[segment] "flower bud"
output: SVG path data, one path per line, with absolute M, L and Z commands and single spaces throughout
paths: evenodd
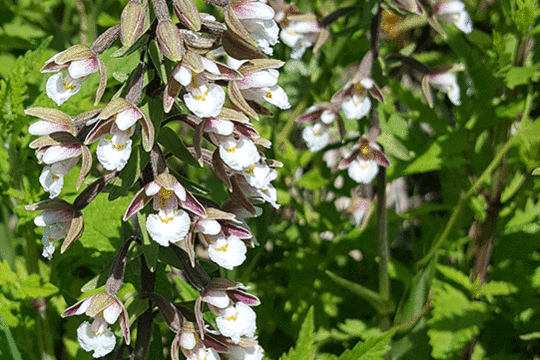
M 139 2 L 132 0 L 124 7 L 121 16 L 121 30 L 120 37 L 121 41 L 124 46 L 130 46 L 136 42 L 142 34 L 143 34 L 146 22 L 146 8 Z
M 175 14 L 181 23 L 189 29 L 195 31 L 199 31 L 201 28 L 201 20 L 200 15 L 193 1 L 194 0 L 173 0 L 173 9 Z
M 158 45 L 163 55 L 172 61 L 180 61 L 184 55 L 185 51 L 181 34 L 179 30 L 173 22 L 169 20 L 165 20 L 158 23 L 156 32 L 157 36 Z

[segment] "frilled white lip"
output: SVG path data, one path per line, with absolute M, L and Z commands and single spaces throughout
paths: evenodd
M 325 128 L 322 124 L 318 123 L 313 125 L 309 125 L 305 127 L 302 133 L 302 137 L 306 143 L 306 144 L 311 152 L 315 152 L 320 150 L 324 148 L 329 142 L 329 135 Z
M 350 177 L 354 180 L 359 183 L 368 184 L 374 179 L 378 172 L 378 165 L 375 160 L 370 160 L 356 159 L 351 162 L 348 168 L 348 173 Z
M 189 231 L 190 225 L 190 219 L 186 212 L 182 210 L 175 210 L 172 216 L 164 218 L 162 214 L 151 214 L 147 216 L 146 226 L 151 238 L 159 244 L 166 247 L 171 243 L 177 242 L 183 240 Z
M 232 270 L 233 268 L 242 264 L 246 258 L 245 254 L 247 251 L 246 244 L 236 236 L 232 235 L 227 238 L 219 238 L 209 245 L 208 252 L 211 259 L 213 261 L 225 269 Z
M 342 103 L 342 108 L 346 117 L 352 120 L 356 120 L 360 119 L 368 114 L 371 108 L 371 99 L 367 96 L 363 96 L 363 97 L 353 94 L 354 95 L 345 97 Z
M 113 140 L 102 138 L 99 142 L 96 152 L 97 158 L 104 168 L 110 171 L 115 170 L 119 171 L 123 169 L 129 160 L 132 148 L 132 141 L 128 139 L 125 143 L 119 144 L 115 144 Z
M 220 310 L 219 315 L 216 319 L 216 323 L 221 333 L 226 336 L 230 337 L 233 342 L 237 344 L 239 343 L 242 336 L 253 337 L 256 329 L 256 314 L 249 306 L 242 303 L 237 303 L 236 305 Z
M 47 96 L 53 100 L 59 107 L 72 96 L 79 92 L 81 85 L 81 81 L 70 81 L 68 85 L 68 79 L 64 79 L 62 73 L 58 73 L 51 76 L 48 80 L 46 84 L 46 90 Z
M 222 160 L 232 169 L 240 171 L 252 165 L 260 160 L 260 156 L 254 143 L 250 140 L 244 137 L 240 137 L 240 139 L 236 140 L 231 136 L 220 142 L 219 149 L 219 153 Z
M 224 90 L 219 86 L 215 84 L 208 84 L 208 90 L 200 91 L 202 94 L 193 94 L 189 91 L 183 98 L 189 110 L 199 117 L 203 118 L 210 117 L 214 117 L 219 115 L 224 104 L 226 95 Z
M 448 96 L 454 105 L 460 105 L 460 89 L 458 84 L 456 75 L 451 73 L 441 73 L 439 74 L 429 75 L 429 80 L 432 85 L 442 91 L 448 94 Z
M 89 352 L 93 351 L 95 352 L 91 355 L 95 358 L 103 357 L 113 351 L 116 343 L 115 337 L 111 330 L 108 328 L 101 334 L 97 335 L 92 331 L 91 326 L 89 322 L 85 321 L 78 327 L 77 331 L 77 335 L 79 343 L 84 350 Z

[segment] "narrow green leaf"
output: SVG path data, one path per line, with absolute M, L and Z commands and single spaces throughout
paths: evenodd
M 391 301 L 386 302 L 382 299 L 378 293 L 371 290 L 359 284 L 354 283 L 339 276 L 327 270 L 326 273 L 333 281 L 360 297 L 366 301 L 376 309 L 379 314 L 391 313 L 394 309 L 394 305 Z
M 131 54 L 136 51 L 140 48 L 145 44 L 146 44 L 148 39 L 148 35 L 147 34 L 143 34 L 135 43 L 130 46 L 124 46 L 117 50 L 112 54 L 111 53 L 111 57 L 118 58 L 129 56 Z
M 183 142 L 173 130 L 167 127 L 163 127 L 160 132 L 158 139 L 158 143 L 162 145 L 165 149 L 169 151 L 179 159 L 195 167 L 200 167 L 199 163 L 191 154 L 187 149 Z
M 146 215 L 139 213 L 138 216 L 139 225 L 141 230 L 142 240 L 142 247 L 148 267 L 153 273 L 156 269 L 159 255 L 159 244 L 151 239 L 146 228 Z
M 10 353 L 11 351 L 12 359 L 15 360 L 22 360 L 22 358 L 16 346 L 16 344 L 12 335 L 10 329 L 8 325 L 4 319 L 1 313 L 0 314 L 0 330 L 4 333 L 7 343 Z M 2 351 L 2 352 L 5 351 L 5 347 Z
M 279 360 L 307 360 L 314 359 L 315 354 L 314 339 L 315 341 L 314 326 L 314 308 L 311 306 L 307 313 L 304 321 L 301 327 L 298 340 L 295 348 L 291 348 L 288 353 L 283 355 Z

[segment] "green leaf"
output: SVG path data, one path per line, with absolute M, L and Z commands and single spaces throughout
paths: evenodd
M 139 49 L 140 48 L 145 44 L 146 44 L 148 39 L 148 35 L 147 34 L 143 34 L 135 43 L 130 46 L 124 46 L 115 51 L 110 57 L 119 58 L 128 56 Z
M 345 350 L 337 360 L 383 360 L 385 355 L 389 349 L 389 344 L 392 337 L 396 330 L 397 329 L 391 329 L 378 336 L 369 339 L 364 342 L 360 342 L 351 350 Z
M 148 360 L 162 360 L 164 359 L 163 352 L 163 346 L 161 333 L 160 328 L 159 326 L 153 326 L 152 341 L 151 339 L 150 345 L 148 351 Z
M 8 358 L 6 351 L 8 348 L 13 360 L 21 360 L 22 358 L 17 348 L 15 341 L 8 325 L 0 312 L 0 345 L 2 345 L 0 352 L 0 355 L 4 354 Z M 7 341 L 7 346 L 5 346 L 4 339 L 6 343 Z M 4 336 L 2 336 L 2 331 L 3 333 Z
M 457 289 L 446 283 L 436 280 L 434 281 L 432 318 L 427 322 L 430 328 L 427 333 L 430 339 L 429 343 L 432 347 L 432 357 L 436 359 L 453 359 L 458 357 L 465 345 L 471 341 L 474 336 L 479 334 L 481 325 L 490 317 L 486 303 L 475 301 L 470 301 L 466 295 Z
M 538 64 L 533 66 L 515 67 L 511 68 L 506 75 L 505 82 L 510 89 L 512 89 L 517 86 L 528 84 L 530 81 L 537 82 L 540 76 L 540 72 L 538 68 Z
M 514 285 L 510 283 L 502 281 L 489 281 L 481 286 L 478 291 L 478 295 L 485 295 L 483 296 L 491 295 L 496 296 L 505 295 L 509 295 L 517 292 L 518 288 Z
M 180 160 L 185 162 L 192 166 L 197 167 L 202 167 L 199 163 L 191 154 L 187 149 L 183 142 L 175 132 L 171 129 L 167 127 L 163 127 L 160 132 L 158 139 L 158 141 L 165 149 L 169 151 L 174 155 Z
M 469 279 L 469 277 L 460 271 L 449 266 L 438 264 L 436 267 L 439 272 L 449 280 L 461 286 L 468 291 L 472 291 L 473 285 Z
M 319 189 L 328 183 L 327 179 L 323 178 L 318 169 L 319 168 L 314 168 L 306 173 L 299 179 L 294 182 L 297 185 L 305 188 L 309 190 L 314 190 Z
M 24 280 L 17 290 L 17 297 L 22 298 L 31 298 L 46 297 L 58 293 L 59 289 L 51 283 L 47 282 L 37 274 L 31 274 Z
M 395 137 L 387 133 L 383 133 L 378 137 L 377 141 L 384 147 L 385 153 L 389 154 L 401 160 L 408 161 L 413 160 L 413 154 L 408 150 L 404 144 Z
M 12 272 L 8 263 L 7 260 L 3 260 L 0 264 L 0 285 L 9 284 L 16 284 L 17 280 L 17 275 L 13 272 Z
M 159 244 L 151 239 L 146 228 L 146 215 L 139 213 L 138 215 L 138 219 L 142 237 L 142 247 L 148 267 L 153 273 L 157 266 L 158 259 L 159 255 Z
M 311 306 L 306 315 L 300 331 L 297 343 L 295 347 L 290 349 L 288 353 L 283 355 L 279 360 L 305 360 L 314 359 L 315 355 L 315 351 L 314 342 L 315 338 L 314 327 L 314 308 Z
M 130 190 L 137 180 L 149 161 L 149 154 L 142 149 L 142 146 L 136 146 L 130 157 L 128 162 L 118 176 L 112 183 L 110 192 L 108 198 L 110 202 L 124 195 Z

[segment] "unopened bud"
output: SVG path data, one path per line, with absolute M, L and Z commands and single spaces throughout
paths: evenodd
M 166 57 L 172 61 L 180 61 L 184 55 L 185 51 L 181 34 L 179 30 L 173 22 L 169 20 L 165 20 L 158 23 L 156 32 L 158 44 L 161 52 Z
M 146 20 L 146 10 L 144 6 L 140 3 L 132 0 L 125 6 L 122 12 L 121 17 L 121 32 L 120 36 L 122 44 L 125 46 L 130 46 L 136 42 L 143 33 L 144 31 Z
M 200 15 L 196 6 L 192 0 L 173 0 L 173 9 L 175 14 L 181 23 L 189 29 L 193 31 L 199 31 L 201 28 L 201 20 Z

